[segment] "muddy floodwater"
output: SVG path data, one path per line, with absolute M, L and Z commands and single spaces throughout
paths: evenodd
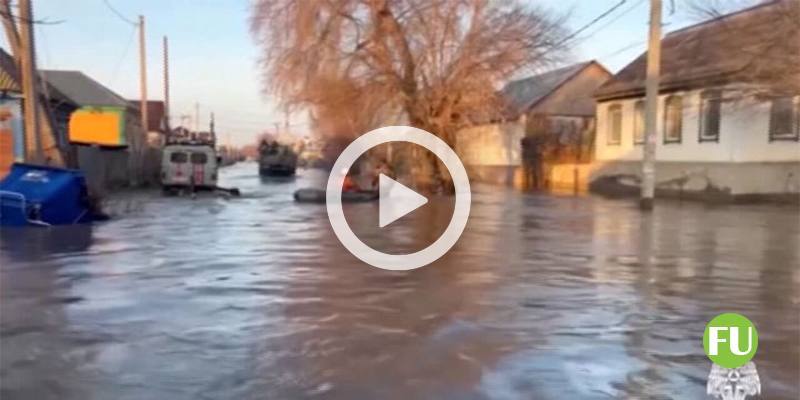
M 116 219 L 89 227 L 3 230 L 0 245 L 0 398 L 5 399 L 599 399 L 704 399 L 710 363 L 703 352 L 701 339 L 705 323 L 720 312 L 742 312 L 757 325 L 760 341 L 756 358 L 765 400 L 800 398 L 800 225 L 797 208 L 769 206 L 706 206 L 693 203 L 661 202 L 652 215 L 642 215 L 631 201 L 524 193 L 490 186 L 475 186 L 471 217 L 463 237 L 447 255 L 432 265 L 411 272 L 388 272 L 363 265 L 341 246 L 330 229 L 324 206 L 294 204 L 291 193 L 314 179 L 315 171 L 301 171 L 296 180 L 261 181 L 255 164 L 245 163 L 222 169 L 222 183 L 242 189 L 243 198 L 166 198 L 155 192 L 134 192 L 110 200 Z M 353 204 L 346 210 L 371 243 L 425 247 L 450 219 L 435 208 L 448 199 L 434 198 L 428 205 L 398 221 L 384 236 L 373 223 L 378 204 Z

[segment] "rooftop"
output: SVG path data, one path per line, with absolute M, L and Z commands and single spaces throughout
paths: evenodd
M 588 61 L 560 68 L 534 76 L 510 82 L 501 90 L 501 95 L 506 99 L 508 108 L 507 113 L 509 117 L 514 117 L 524 113 L 553 92 L 571 78 L 588 66 L 595 62 L 593 61 Z
M 765 3 L 706 21 L 669 33 L 662 41 L 662 57 L 660 91 L 673 91 L 713 86 L 737 82 L 746 83 L 758 83 L 778 74 L 792 62 L 797 67 L 798 46 L 791 45 L 790 36 L 776 28 L 777 20 L 785 16 L 785 7 L 792 7 L 788 0 L 778 0 Z M 647 55 L 646 51 L 625 67 L 596 91 L 596 98 L 608 99 L 640 96 L 644 94 L 646 73 Z
M 96 106 L 119 107 L 128 108 L 128 102 L 122 97 L 85 74 L 79 71 L 51 70 L 42 70 L 41 75 L 44 80 L 61 94 L 79 106 Z

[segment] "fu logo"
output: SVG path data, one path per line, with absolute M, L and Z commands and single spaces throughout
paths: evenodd
M 758 333 L 752 322 L 742 315 L 733 313 L 726 313 L 717 316 L 708 323 L 705 329 L 703 340 L 704 349 L 707 356 L 716 364 L 722 367 L 730 369 L 738 368 L 744 365 L 752 359 L 758 349 Z

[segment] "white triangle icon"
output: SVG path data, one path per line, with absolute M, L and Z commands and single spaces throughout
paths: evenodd
M 428 202 L 427 198 L 423 196 L 384 174 L 379 174 L 379 227 L 385 227 L 400 218 L 415 210 Z

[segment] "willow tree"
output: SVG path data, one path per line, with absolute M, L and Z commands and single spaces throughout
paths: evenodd
M 262 49 L 265 89 L 277 95 L 286 106 L 305 108 L 319 121 L 341 128 L 366 130 L 380 124 L 385 116 L 400 111 L 407 123 L 434 133 L 450 145 L 455 146 L 455 132 L 463 127 L 494 117 L 503 105 L 496 95 L 499 84 L 524 71 L 540 69 L 558 58 L 564 37 L 561 20 L 538 8 L 512 0 L 257 0 L 253 4 L 251 23 L 252 32 Z

